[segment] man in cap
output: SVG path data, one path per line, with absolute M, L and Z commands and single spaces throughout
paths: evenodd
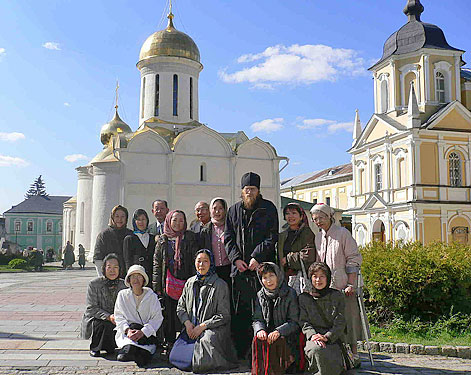
M 231 275 L 233 282 L 233 292 L 234 314 L 232 321 L 232 333 L 237 336 L 235 343 L 239 358 L 244 358 L 247 354 L 253 335 L 252 328 L 252 316 L 256 294 L 260 287 L 256 272 L 259 265 L 264 262 L 275 262 L 275 247 L 278 237 L 279 226 L 277 209 L 272 202 L 262 198 L 260 191 L 260 176 L 252 171 L 242 175 L 241 184 L 242 191 L 241 196 L 242 200 L 230 207 L 227 215 L 224 236 L 226 251 L 232 264 Z

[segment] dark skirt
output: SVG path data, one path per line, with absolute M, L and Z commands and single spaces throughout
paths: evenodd
M 175 300 L 168 296 L 165 296 L 164 300 L 165 308 L 163 313 L 164 317 L 163 326 L 164 334 L 166 343 L 173 345 L 176 340 L 176 332 L 182 330 L 182 325 L 179 320 L 177 316 L 176 312 L 178 301 Z
M 90 350 L 95 351 L 105 351 L 109 353 L 114 352 L 116 347 L 115 338 L 115 333 L 114 331 L 115 325 L 108 320 L 94 319 L 92 321 L 92 333 L 90 346 Z

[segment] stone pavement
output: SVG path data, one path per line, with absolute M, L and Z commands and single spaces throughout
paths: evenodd
M 84 309 L 86 288 L 88 281 L 95 276 L 95 271 L 91 264 L 86 269 L 62 270 L 56 272 L 0 273 L 0 374 L 107 374 L 183 374 L 154 359 L 150 368 L 141 369 L 131 363 L 120 363 L 114 358 L 93 358 L 88 355 L 88 341 L 78 339 L 80 321 Z M 356 374 L 471 374 L 471 360 L 454 358 L 408 355 L 404 354 L 375 354 L 376 365 L 373 369 L 368 361 L 367 356 L 363 354 L 362 368 Z M 250 374 L 248 366 L 241 364 L 239 370 L 231 372 L 235 374 Z

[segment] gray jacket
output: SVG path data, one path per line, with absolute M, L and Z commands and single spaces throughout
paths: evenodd
M 282 336 L 287 337 L 299 331 L 298 319 L 299 313 L 299 309 L 295 290 L 283 283 L 280 289 L 279 295 L 274 302 L 273 321 L 275 328 Z M 254 335 L 261 330 L 267 331 L 269 322 L 270 310 L 270 304 L 262 288 L 257 294 L 257 298 L 255 302 L 255 308 L 253 318 L 253 323 Z
M 93 319 L 107 320 L 113 313 L 116 300 L 119 291 L 126 288 L 124 282 L 121 278 L 115 287 L 109 287 L 106 282 L 108 280 L 103 276 L 94 279 L 89 282 L 87 291 L 86 302 L 86 309 L 82 319 L 81 328 L 81 336 L 84 340 L 90 338 L 92 334 L 92 323 Z

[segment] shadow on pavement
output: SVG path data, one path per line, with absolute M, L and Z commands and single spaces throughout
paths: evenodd
M 0 338 L 3 339 L 27 340 L 38 341 L 53 341 L 58 339 L 56 338 L 47 338 L 35 337 L 24 334 L 17 333 L 3 332 L 0 331 Z M 6 336 L 6 335 L 11 335 L 7 337 Z

